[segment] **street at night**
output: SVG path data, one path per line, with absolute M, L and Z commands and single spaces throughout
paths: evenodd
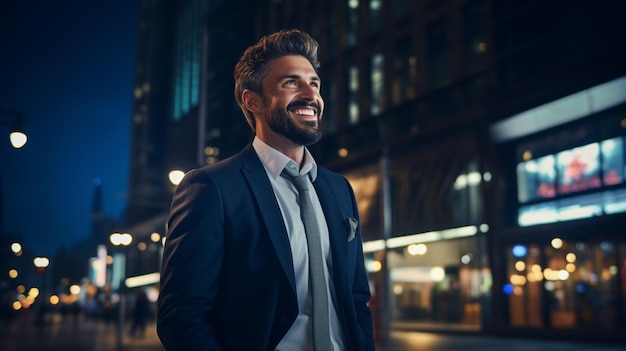
M 149 323 L 144 337 L 129 337 L 128 332 L 129 324 L 125 323 L 124 333 L 121 339 L 116 323 L 106 323 L 101 320 L 87 320 L 81 315 L 77 321 L 71 316 L 63 317 L 57 313 L 47 316 L 43 325 L 36 325 L 34 313 L 25 313 L 18 316 L 11 325 L 0 330 L 0 351 L 58 351 L 62 350 L 83 351 L 163 351 L 164 349 L 158 339 L 154 323 Z M 396 330 L 391 333 L 391 339 L 387 342 L 378 341 L 376 350 L 381 351 L 441 351 L 454 350 L 458 351 L 481 350 L 497 351 L 501 350 L 512 351 L 620 351 L 626 350 L 624 346 L 615 344 L 589 343 L 533 339 L 493 337 L 470 333 L 439 333 Z

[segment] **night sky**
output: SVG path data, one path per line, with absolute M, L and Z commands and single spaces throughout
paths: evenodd
M 53 255 L 60 247 L 67 247 L 90 236 L 90 218 L 93 196 L 93 179 L 99 177 L 102 181 L 105 216 L 119 220 L 125 208 L 127 192 L 134 63 L 138 8 L 137 0 L 86 1 L 82 0 L 39 1 L 2 1 L 0 8 L 0 110 L 15 110 L 23 113 L 25 130 L 30 140 L 23 149 L 12 149 L 8 139 L 8 128 L 0 126 L 0 171 L 4 210 L 4 232 L 23 236 L 23 246 L 37 254 Z

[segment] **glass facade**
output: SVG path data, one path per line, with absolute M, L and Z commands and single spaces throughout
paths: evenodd
M 475 158 L 475 143 L 467 140 L 461 144 L 457 142 L 443 143 L 430 153 L 418 152 L 405 155 L 389 152 L 389 162 L 382 161 L 350 171 L 346 175 L 355 190 L 361 217 L 367 268 L 372 282 L 374 311 L 389 295 L 392 324 L 407 325 L 417 328 L 436 325 L 473 331 L 479 331 L 483 312 L 481 305 L 489 294 L 492 282 L 485 246 L 487 225 L 482 224 L 482 198 L 478 191 L 489 176 L 482 176 Z M 384 177 L 389 174 L 388 187 Z
M 480 252 L 477 238 L 472 236 L 467 238 L 446 240 L 413 244 L 403 248 L 388 251 L 387 260 L 390 274 L 393 320 L 400 323 L 412 323 L 416 326 L 430 323 L 437 324 L 453 324 L 469 330 L 479 330 L 481 318 L 481 296 L 488 293 L 491 285 L 490 269 L 481 266 L 479 258 Z
M 626 109 L 621 79 L 612 81 L 534 108 L 515 116 L 518 125 L 542 115 L 541 123 L 549 123 L 551 119 L 561 118 L 554 128 L 529 131 L 500 145 L 499 149 L 502 166 L 509 170 L 507 178 L 515 181 L 503 198 L 508 205 L 503 213 L 510 213 L 505 232 L 497 241 L 502 243 L 505 269 L 502 273 L 501 286 L 506 308 L 505 323 L 512 328 L 550 330 L 570 330 L 580 333 L 609 333 L 622 329 L 626 311 L 624 305 L 626 290 L 623 281 L 626 271 L 625 242 L 621 228 L 611 225 L 626 213 L 625 154 L 626 135 L 623 114 Z M 514 132 L 511 124 L 501 132 Z M 586 103 L 594 100 L 593 109 L 587 108 Z M 609 100 L 616 103 L 604 105 Z
M 179 13 L 179 18 L 176 30 L 175 59 L 175 64 L 172 115 L 175 120 L 179 119 L 190 111 L 193 107 L 197 106 L 199 101 L 200 87 L 201 52 L 202 48 L 201 35 L 202 22 L 207 12 L 207 2 L 198 0 L 194 0 L 180 5 L 185 7 Z
M 508 298 L 510 325 L 517 327 L 586 328 L 612 330 L 617 326 L 620 313 L 617 309 L 619 298 L 619 270 L 618 245 L 609 241 L 593 242 L 566 240 L 554 237 L 542 244 L 517 245 L 509 246 L 507 252 L 508 282 L 503 289 Z M 624 262 L 623 252 L 620 262 Z
M 516 149 L 518 163 L 515 167 L 516 171 L 514 175 L 517 187 L 517 225 L 526 226 L 568 221 L 626 212 L 626 188 L 624 183 L 626 171 L 626 152 L 624 148 L 626 136 L 620 134 L 624 133 L 619 127 L 621 123 L 621 113 L 626 107 L 622 106 L 606 111 L 602 111 L 591 119 L 579 121 L 573 126 L 551 134 L 539 134 L 518 145 Z
M 475 145 L 469 142 L 437 146 L 426 153 L 417 153 L 391 161 L 392 224 L 394 233 L 405 235 L 409 234 L 482 223 L 482 198 L 480 194 L 480 187 L 482 183 L 491 180 L 489 173 L 481 174 L 477 167 L 479 161 L 476 157 Z

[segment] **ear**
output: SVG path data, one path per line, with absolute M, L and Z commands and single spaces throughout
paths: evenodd
M 246 108 L 254 114 L 255 114 L 261 111 L 263 107 L 263 103 L 260 95 L 250 90 L 247 89 L 242 92 L 242 100 Z

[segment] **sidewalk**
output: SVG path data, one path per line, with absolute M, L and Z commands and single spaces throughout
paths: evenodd
M 132 338 L 127 335 L 124 336 L 123 343 L 124 346 L 123 351 L 165 351 L 158 337 L 156 330 L 156 323 L 151 323 L 147 325 L 145 337 L 141 338 Z M 97 350 L 100 351 L 106 351 L 104 350 Z
M 393 331 L 389 343 L 377 343 L 377 351 L 503 351 L 626 351 L 626 345 L 589 343 L 550 340 L 486 336 L 482 334 L 421 332 L 413 331 Z
M 117 325 L 113 323 L 108 324 L 101 321 L 80 319 L 76 322 L 70 318 L 63 319 L 59 314 L 47 316 L 45 325 L 36 326 L 32 315 L 21 316 L 7 328 L 0 329 L 0 350 L 5 351 L 131 351 L 164 351 L 156 333 L 156 326 L 154 322 L 148 324 L 145 336 L 140 338 L 130 338 L 127 333 L 129 325 L 125 325 L 124 332 L 121 339 Z M 473 333 L 459 333 L 421 332 L 409 330 L 393 330 L 389 341 L 377 343 L 376 351 L 530 351 L 626 351 L 626 345 L 572 342 L 552 340 L 496 337 Z
M 89 320 L 82 317 L 77 320 L 70 318 L 63 318 L 57 313 L 46 316 L 43 324 L 36 324 L 34 314 L 28 313 L 19 316 L 11 325 L 0 329 L 0 350 L 5 351 L 110 351 L 164 351 L 156 333 L 156 327 L 154 323 L 148 324 L 144 337 L 131 338 L 128 334 L 128 329 L 130 325 L 126 323 L 121 334 L 118 326 L 114 323 L 106 323 L 100 320 Z

